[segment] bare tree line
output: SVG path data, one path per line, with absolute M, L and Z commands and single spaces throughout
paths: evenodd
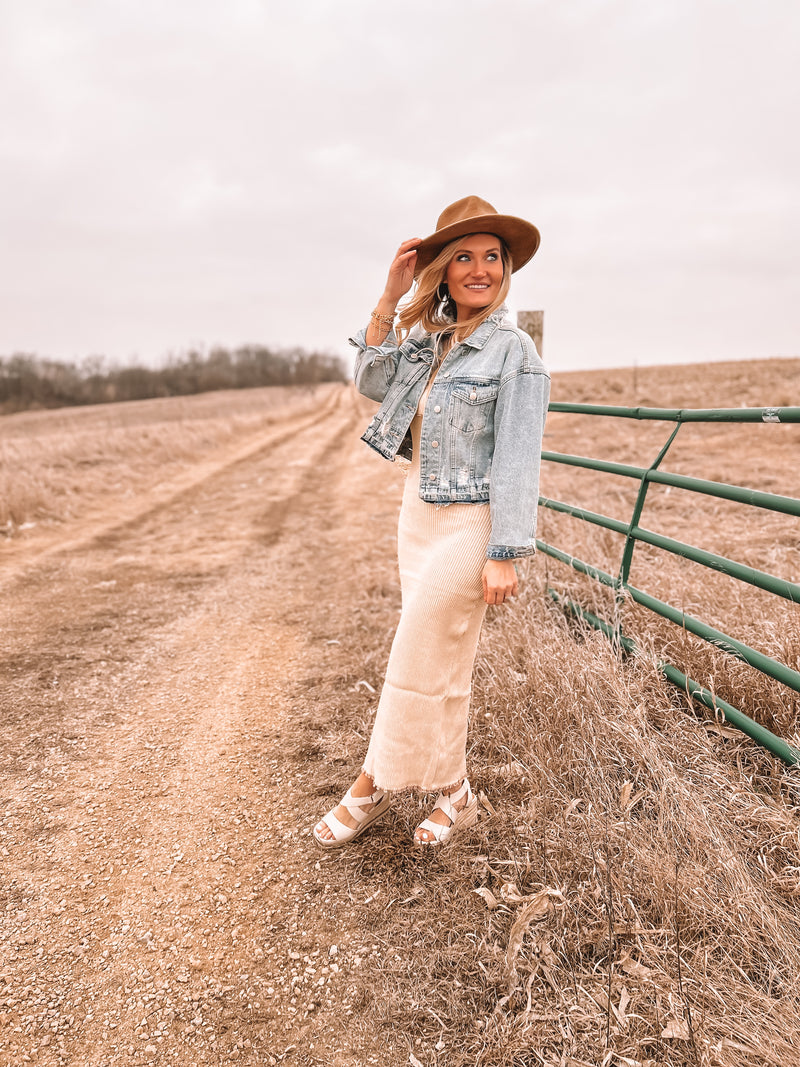
M 231 349 L 216 346 L 205 354 L 195 349 L 168 357 L 163 367 L 151 368 L 139 365 L 115 366 L 101 356 L 91 356 L 79 362 L 64 362 L 23 353 L 0 358 L 0 415 L 35 408 L 51 408 L 194 394 L 208 391 L 278 385 L 303 385 L 346 380 L 344 366 L 337 356 L 322 352 L 309 352 L 299 347 L 277 350 L 254 344 Z

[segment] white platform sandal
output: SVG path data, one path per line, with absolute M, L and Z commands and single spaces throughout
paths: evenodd
M 420 840 L 415 835 L 414 844 L 420 846 L 444 844 L 451 836 L 456 829 L 472 827 L 478 820 L 478 801 L 472 792 L 469 781 L 465 778 L 460 788 L 449 795 L 440 792 L 433 810 L 441 809 L 450 821 L 449 826 L 426 818 L 416 829 L 429 831 L 433 836 L 433 840 Z M 457 809 L 458 803 L 466 797 L 466 802 L 462 808 Z
M 357 823 L 357 827 L 351 827 L 344 824 L 334 815 L 335 808 L 331 809 L 320 821 L 325 823 L 333 835 L 332 840 L 320 836 L 315 825 L 313 832 L 314 839 L 321 848 L 337 848 L 352 841 L 389 810 L 392 799 L 390 793 L 378 791 L 363 797 L 354 797 L 349 789 L 340 802 Z M 375 805 L 368 811 L 363 811 L 364 806 Z

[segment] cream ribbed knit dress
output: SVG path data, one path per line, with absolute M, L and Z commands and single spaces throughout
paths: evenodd
M 398 556 L 402 594 L 402 611 L 391 652 L 364 767 L 379 789 L 396 791 L 417 786 L 429 792 L 452 786 L 466 777 L 466 740 L 473 664 L 485 608 L 481 580 L 491 528 L 489 503 L 456 503 L 441 507 L 420 499 L 420 436 L 427 389 L 411 426 L 413 453 L 401 507 L 398 531 Z

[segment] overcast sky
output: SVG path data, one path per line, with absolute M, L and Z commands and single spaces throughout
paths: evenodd
M 20 350 L 68 360 L 94 354 L 153 363 L 192 344 L 298 344 L 348 354 L 347 335 L 364 322 L 382 289 L 389 260 L 402 238 L 430 234 L 444 205 L 475 193 L 505 213 L 525 215 L 542 230 L 542 247 L 511 287 L 513 308 L 545 308 L 544 356 L 551 369 L 800 355 L 800 4 L 795 0 L 112 0 L 0 0 L 0 223 L 2 238 L 0 356 Z

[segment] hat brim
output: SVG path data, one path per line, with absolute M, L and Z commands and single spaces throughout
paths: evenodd
M 512 273 L 517 271 L 532 258 L 540 244 L 540 233 L 534 225 L 518 217 L 496 214 L 489 214 L 463 220 L 441 229 L 423 240 L 416 249 L 417 257 L 415 268 L 415 277 L 430 264 L 447 244 L 459 237 L 479 233 L 493 234 L 501 238 L 509 250 L 512 262 Z

